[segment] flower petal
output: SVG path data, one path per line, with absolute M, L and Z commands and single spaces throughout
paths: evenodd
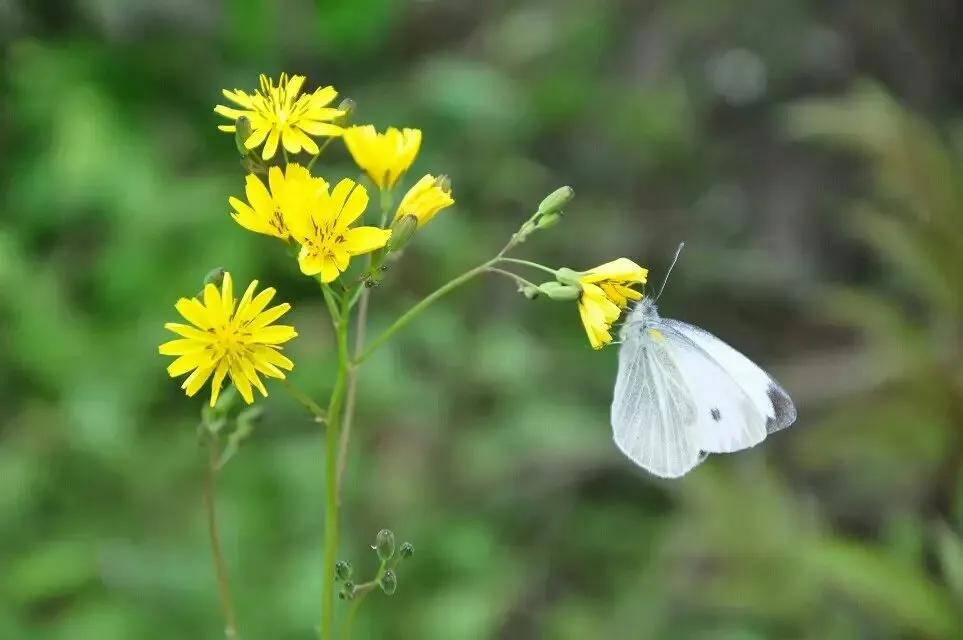
M 358 255 L 370 252 L 385 246 L 392 235 L 390 230 L 368 226 L 366 227 L 358 227 L 350 229 L 344 232 L 344 248 L 352 255 Z

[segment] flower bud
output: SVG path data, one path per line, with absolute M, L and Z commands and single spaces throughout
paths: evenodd
M 252 133 L 252 128 L 250 120 L 245 116 L 239 116 L 235 122 L 235 141 L 237 149 L 241 156 L 247 156 L 251 150 L 246 147 L 245 143 Z
M 564 267 L 558 269 L 556 272 L 556 280 L 560 283 L 573 286 L 580 287 L 579 278 L 581 274 L 573 270 Z
M 383 529 L 377 533 L 375 549 L 378 556 L 381 561 L 387 561 L 394 555 L 395 549 L 395 537 L 392 531 L 388 529 Z
M 335 565 L 336 580 L 349 581 L 352 575 L 352 566 L 348 561 L 340 560 Z
M 574 190 L 569 186 L 563 186 L 545 197 L 539 205 L 537 212 L 540 216 L 545 216 L 558 213 L 574 198 Z
M 556 225 L 561 219 L 561 212 L 553 213 L 544 215 L 540 215 L 537 219 L 535 226 L 536 229 L 541 230 L 550 228 Z
M 350 581 L 346 581 L 343 587 L 339 593 L 339 597 L 342 599 L 350 600 L 354 598 L 356 592 L 356 588 L 354 583 Z
M 403 216 L 395 221 L 391 227 L 391 235 L 388 246 L 390 252 L 398 251 L 406 246 L 410 240 L 418 226 L 418 218 L 411 214 Z
M 408 559 L 413 555 L 414 551 L 413 545 L 409 542 L 404 542 L 400 547 L 399 552 L 402 559 Z
M 535 286 L 529 285 L 525 285 L 520 288 L 520 291 L 527 299 L 532 300 L 538 298 L 541 293 L 540 288 Z
M 382 590 L 386 595 L 392 595 L 396 592 L 397 586 L 397 578 L 395 572 L 389 569 L 390 570 L 386 570 L 379 583 Z
M 539 291 L 544 294 L 552 300 L 557 301 L 573 301 L 578 299 L 581 294 L 580 287 L 555 281 L 549 281 L 538 286 Z
M 225 273 L 225 269 L 222 267 L 217 267 L 207 273 L 204 278 L 203 285 L 212 284 L 219 288 L 223 281 Z
M 344 114 L 335 119 L 336 124 L 343 124 L 347 122 L 351 115 L 356 109 L 357 106 L 355 101 L 350 98 L 346 98 L 336 107 Z

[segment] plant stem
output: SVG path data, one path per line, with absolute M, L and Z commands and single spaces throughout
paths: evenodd
M 289 395 L 303 406 L 310 413 L 314 416 L 316 422 L 323 424 L 326 420 L 324 409 L 305 392 L 288 379 L 284 379 L 282 382 Z
M 501 262 L 507 262 L 526 266 L 544 271 L 553 275 L 556 275 L 556 270 L 550 268 L 544 265 L 534 262 L 526 260 L 506 257 L 502 257 L 498 259 Z
M 440 287 L 417 303 L 401 316 L 390 326 L 368 344 L 362 353 L 354 359 L 353 363 L 356 367 L 365 360 L 398 331 L 405 326 L 426 308 L 441 297 L 485 271 L 494 263 L 493 259 L 464 273 Z
M 337 465 L 337 484 L 339 500 L 341 493 L 342 479 L 346 466 L 348 449 L 350 440 L 356 402 L 358 375 L 358 366 L 353 362 L 348 366 L 346 396 L 344 417 L 340 436 Z M 366 287 L 362 292 L 359 300 L 355 328 L 353 357 L 357 357 L 364 347 L 364 339 L 369 301 L 369 291 Z
M 335 567 L 338 548 L 339 526 L 339 508 L 337 478 L 337 463 L 341 415 L 349 364 L 347 325 L 349 318 L 349 311 L 347 301 L 343 301 L 336 325 L 336 335 L 339 361 L 335 384 L 330 397 L 328 410 L 325 449 L 325 511 L 322 589 L 322 610 L 320 627 L 322 640 L 332 640 L 333 610 L 335 587 Z
M 348 369 L 347 387 L 344 416 L 340 437 L 337 468 L 337 481 L 339 500 L 343 476 L 346 465 L 356 402 L 358 375 L 358 366 L 352 361 Z M 364 347 L 365 333 L 370 294 L 370 290 L 362 284 L 354 296 L 349 296 L 349 309 L 357 300 L 358 308 L 355 326 L 355 332 L 352 359 L 357 358 L 361 353 Z M 385 227 L 390 210 L 393 204 L 393 190 L 381 189 L 379 195 L 379 201 L 381 213 L 380 227 Z M 373 254 L 368 253 L 366 269 L 370 270 L 373 262 Z
M 504 255 L 514 247 L 519 242 L 519 233 L 514 233 L 505 246 L 491 259 L 462 274 L 440 287 L 417 303 L 401 316 L 369 344 L 360 355 L 355 357 L 352 363 L 356 367 L 367 358 L 398 331 L 434 302 L 453 290 L 480 274 L 485 272 L 501 260 L 505 260 Z
M 487 267 L 488 272 L 506 276 L 512 280 L 521 287 L 526 286 L 536 287 L 537 285 L 514 273 L 495 267 Z
M 382 560 L 377 571 L 375 578 L 367 582 L 359 584 L 355 586 L 355 594 L 349 605 L 345 620 L 341 630 L 341 636 L 342 640 L 350 640 L 352 632 L 353 623 L 361 603 L 367 595 L 378 586 L 385 573 L 387 566 L 387 561 Z M 392 566 L 396 566 L 397 560 Z
M 320 145 L 318 153 L 314 155 L 308 163 L 306 168 L 307 168 L 309 172 L 317 160 L 334 138 L 332 137 L 328 137 L 325 142 Z
M 204 500 L 208 529 L 213 561 L 218 587 L 219 597 L 225 626 L 224 631 L 225 637 L 229 640 L 236 640 L 238 636 L 235 611 L 230 594 L 226 567 L 223 557 L 221 546 L 215 506 L 215 495 L 216 477 L 219 454 L 216 440 L 212 439 L 209 445 L 209 453 L 205 481 Z

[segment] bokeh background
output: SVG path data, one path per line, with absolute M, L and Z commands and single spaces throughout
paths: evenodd
M 43 640 L 217 638 L 221 628 L 200 501 L 205 455 L 196 438 L 199 401 L 185 399 L 155 351 L 178 296 L 194 292 L 209 268 L 226 265 L 239 280 L 270 282 L 295 306 L 294 381 L 322 398 L 333 379 L 332 339 L 317 290 L 278 246 L 231 223 L 226 200 L 243 189 L 236 151 L 212 110 L 222 87 L 255 88 L 258 73 L 300 72 L 357 100 L 360 121 L 423 128 L 426 142 L 412 174 L 449 173 L 459 204 L 431 223 L 372 299 L 373 325 L 382 327 L 426 292 L 494 252 L 547 192 L 570 183 L 578 194 L 563 223 L 527 242 L 516 255 L 578 270 L 624 255 L 649 266 L 658 282 L 678 242 L 688 243 L 661 302 L 662 312 L 714 331 L 774 372 L 798 401 L 799 422 L 749 453 L 714 457 L 682 481 L 658 482 L 633 467 L 612 446 L 607 416 L 617 350 L 590 351 L 573 305 L 524 300 L 506 280 L 483 279 L 445 299 L 366 364 L 346 497 L 344 553 L 363 574 L 374 570 L 374 532 L 388 526 L 417 547 L 393 598 L 375 595 L 361 608 L 356 637 L 453 640 L 483 638 L 948 639 L 963 637 L 963 180 L 962 10 L 954 1 L 685 0 L 335 1 L 0 0 L 0 638 Z M 254 434 L 222 474 L 219 509 L 243 638 L 311 639 L 318 608 L 323 481 L 321 438 L 300 407 L 276 387 Z M 322 164 L 328 177 L 355 175 L 344 149 L 336 143 Z

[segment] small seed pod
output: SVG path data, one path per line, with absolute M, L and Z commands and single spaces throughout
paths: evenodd
M 392 531 L 388 529 L 383 529 L 376 535 L 376 540 L 375 549 L 378 556 L 381 561 L 387 561 L 394 555 L 395 549 L 395 537 Z
M 347 561 L 343 560 L 339 560 L 335 567 L 336 579 L 344 581 L 349 581 L 352 575 L 352 565 Z
M 339 593 L 339 598 L 349 600 L 353 599 L 356 593 L 356 588 L 354 583 L 350 581 L 346 581 L 342 589 Z
M 407 559 L 413 556 L 414 550 L 412 543 L 408 542 L 404 542 L 399 549 L 399 553 L 402 559 Z
M 386 570 L 379 583 L 382 590 L 386 595 L 392 595 L 396 592 L 397 586 L 397 578 L 395 572 L 389 569 L 390 570 Z

